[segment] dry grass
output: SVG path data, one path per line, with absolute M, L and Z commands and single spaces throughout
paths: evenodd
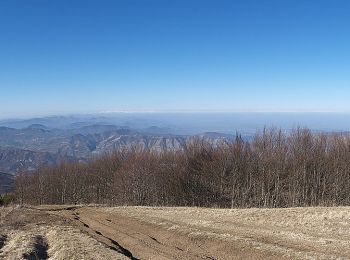
M 81 259 L 93 260 L 112 259 L 127 259 L 116 251 L 110 249 L 105 245 L 77 229 L 69 225 L 62 225 L 62 222 L 56 221 L 43 213 L 31 209 L 13 208 L 0 208 L 0 214 L 1 218 L 0 235 L 2 242 L 0 248 L 0 259 L 10 259 L 8 260 L 27 259 L 30 255 L 34 256 L 43 255 L 37 259 L 46 259 L 46 258 L 59 260 L 68 259 L 76 260 Z
M 14 210 L 14 207 L 0 207 L 0 224 L 2 224 L 4 220 L 5 217 Z
M 299 259 L 349 259 L 350 255 L 350 207 L 324 208 L 301 208 L 279 209 L 214 209 L 192 208 L 161 208 L 139 207 L 120 207 L 118 208 L 105 208 L 100 210 L 120 214 L 138 219 L 145 222 L 149 222 L 167 229 L 194 237 L 203 237 L 238 243 L 264 251 L 280 253 L 284 256 Z
M 22 231 L 16 230 L 18 231 L 11 231 L 5 235 L 7 235 L 7 240 L 3 248 L 2 247 L 2 252 L 0 252 L 0 259 L 7 259 L 12 260 L 23 259 L 23 255 L 30 252 L 32 247 L 32 238 L 35 236 L 30 232 Z
M 82 259 L 82 255 L 86 260 L 119 259 L 129 259 L 114 251 L 107 248 L 99 242 L 87 235 L 83 234 L 78 230 L 70 227 L 59 228 L 53 228 L 49 230 L 46 234 L 48 241 L 50 246 L 48 252 L 50 259 L 54 259 L 61 260 L 66 259 L 77 260 Z
M 35 228 L 31 228 L 28 230 L 12 230 L 6 233 L 7 240 L 0 254 L 0 259 L 24 259 L 24 255 L 32 253 L 35 246 L 35 238 L 39 235 L 45 238 L 48 245 L 47 256 L 51 259 L 61 260 L 66 259 L 78 260 L 79 259 L 95 260 L 110 259 L 127 259 L 122 255 L 114 251 L 109 249 L 104 245 L 87 235 L 83 234 L 80 230 L 69 227 L 62 227 L 43 226 Z

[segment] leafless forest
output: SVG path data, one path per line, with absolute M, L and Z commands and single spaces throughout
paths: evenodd
M 41 168 L 33 173 L 21 173 L 16 180 L 16 196 L 20 203 L 41 204 L 82 204 L 91 203 L 111 205 L 187 206 L 234 208 L 239 207 L 278 207 L 350 205 L 350 136 L 346 134 L 323 134 L 313 133 L 309 130 L 299 128 L 287 134 L 277 129 L 265 129 L 248 142 L 237 136 L 235 140 L 217 145 L 213 145 L 201 139 L 197 139 L 190 143 L 185 151 L 156 153 L 145 151 L 133 151 L 117 152 L 94 160 L 87 164 L 75 163 L 64 163 L 54 168 Z

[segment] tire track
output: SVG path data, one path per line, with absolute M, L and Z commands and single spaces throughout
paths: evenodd
M 152 234 L 155 232 L 139 231 L 138 230 L 140 223 L 135 223 L 131 219 L 132 223 L 124 222 L 125 227 L 119 223 L 115 223 L 111 218 L 101 216 L 101 218 L 95 218 L 95 215 L 84 212 L 72 212 L 73 219 L 80 222 L 85 227 L 89 226 L 88 231 L 91 235 L 100 237 L 108 241 L 117 247 L 120 247 L 120 244 L 116 242 L 115 237 L 112 237 L 109 231 L 113 229 L 113 233 L 118 234 L 117 237 L 129 245 L 133 245 L 132 249 L 137 252 L 136 256 L 143 259 L 145 258 L 150 259 L 156 256 L 160 259 L 159 257 L 177 259 L 216 259 L 204 251 L 206 250 L 200 250 L 201 252 L 190 251 L 181 247 L 186 245 L 184 244 L 162 242 Z M 100 229 L 91 224 L 91 221 L 104 227 Z M 86 223 L 81 220 L 86 218 L 90 222 Z M 103 230 L 107 231 L 108 235 L 102 234 Z M 119 251 L 121 253 L 128 257 L 129 255 Z M 134 255 L 132 259 L 137 259 Z M 128 225 L 132 225 L 129 228 Z
M 90 226 L 81 220 L 79 216 L 79 212 L 74 212 L 72 213 L 74 221 L 75 220 L 78 221 L 86 228 L 93 231 L 94 232 L 98 235 L 110 241 L 114 246 L 107 246 L 112 250 L 114 250 L 133 260 L 139 260 L 138 258 L 134 257 L 132 253 L 127 249 L 122 246 L 116 241 L 104 235 L 100 232 L 91 228 L 90 227 Z

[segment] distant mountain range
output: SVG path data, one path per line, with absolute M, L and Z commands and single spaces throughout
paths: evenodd
M 66 156 L 61 156 L 58 154 L 46 152 L 26 150 L 27 149 L 20 149 L 12 147 L 0 147 L 0 171 L 11 174 L 15 174 L 20 172 L 29 170 L 29 171 L 37 169 L 41 165 L 50 166 L 57 165 L 61 160 L 69 161 L 73 161 L 77 158 Z
M 209 132 L 197 135 L 184 135 L 172 134 L 171 129 L 166 127 L 150 126 L 144 128 L 132 129 L 128 126 L 120 126 L 109 124 L 99 124 L 95 122 L 70 122 L 64 127 L 53 127 L 53 124 L 43 125 L 48 120 L 41 120 L 11 121 L 5 126 L 0 126 L 0 172 L 2 172 L 0 186 L 0 191 L 7 190 L 11 183 L 11 177 L 22 171 L 35 170 L 41 165 L 49 166 L 56 165 L 61 161 L 80 161 L 85 162 L 92 158 L 97 157 L 105 153 L 125 149 L 149 150 L 158 152 L 163 151 L 176 151 L 186 149 L 186 145 L 190 139 L 196 136 L 216 142 L 229 139 L 233 137 L 232 135 Z M 21 126 L 19 129 L 13 126 Z
M 4 127 L 0 127 L 0 148 L 1 158 L 8 160 L 15 158 L 20 161 L 24 158 L 38 159 L 43 160 L 45 164 L 60 159 L 80 159 L 85 160 L 91 157 L 115 150 L 119 150 L 127 148 L 144 149 L 155 151 L 161 151 L 180 150 L 185 148 L 186 141 L 190 136 L 185 136 L 157 133 L 163 131 L 154 127 L 150 129 L 138 130 L 124 129 L 116 126 L 106 125 L 97 125 L 85 126 L 78 129 L 48 129 L 48 127 L 35 125 L 20 129 Z M 11 168 L 2 168 L 0 162 L 0 170 L 7 171 Z M 16 169 L 19 167 L 13 167 L 10 169 Z M 11 170 L 12 173 L 18 170 Z

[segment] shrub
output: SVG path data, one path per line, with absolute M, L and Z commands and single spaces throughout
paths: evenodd
M 15 195 L 10 193 L 8 194 L 4 194 L 0 196 L 0 206 L 7 206 L 11 204 L 15 201 Z

